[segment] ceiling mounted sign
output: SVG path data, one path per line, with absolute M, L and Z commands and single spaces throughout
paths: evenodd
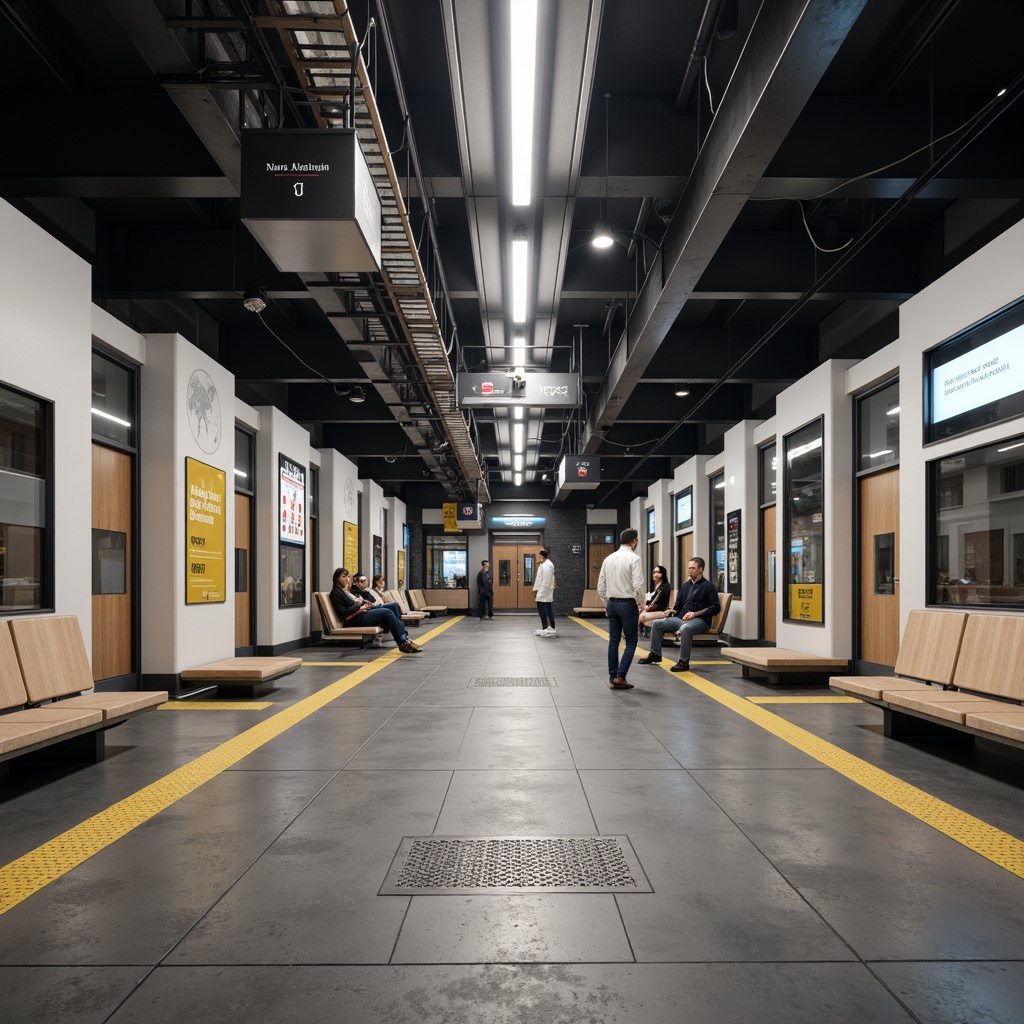
M 580 405 L 580 380 L 577 374 L 561 373 L 526 372 L 517 374 L 498 371 L 494 373 L 461 373 L 457 375 L 458 402 L 461 407 L 506 407 L 518 405 L 548 408 L 561 407 L 575 408 Z
M 354 131 L 338 129 L 334 130 L 253 130 L 242 133 L 241 219 L 280 270 L 303 272 L 379 271 L 381 254 L 381 204 Z

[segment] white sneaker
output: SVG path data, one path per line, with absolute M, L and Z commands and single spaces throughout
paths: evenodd
M 555 630 L 548 628 L 538 633 L 539 636 L 551 637 L 557 635 Z
M 539 630 L 535 630 L 534 633 L 535 636 L 542 636 L 547 635 L 548 630 L 544 629 Z

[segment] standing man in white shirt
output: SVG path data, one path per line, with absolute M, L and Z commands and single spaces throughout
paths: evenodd
M 644 581 L 640 558 L 635 552 L 638 541 L 638 531 L 629 527 L 620 534 L 620 548 L 606 557 L 602 565 L 597 588 L 599 597 L 605 603 L 609 624 L 609 641 L 608 652 L 609 686 L 614 689 L 629 689 L 634 687 L 626 678 L 637 645 L 639 613 L 645 602 Z M 623 632 L 626 640 L 625 649 L 620 660 L 618 650 Z
M 557 636 L 553 611 L 553 593 L 555 586 L 555 573 L 553 564 L 550 559 L 550 552 L 545 548 L 541 548 L 539 552 L 539 564 L 535 574 L 533 586 L 538 611 L 541 622 L 541 629 L 535 631 L 535 635 L 545 637 Z

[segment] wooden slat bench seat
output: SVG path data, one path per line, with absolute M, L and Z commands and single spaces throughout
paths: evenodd
M 694 646 L 721 646 L 726 643 L 722 639 L 725 623 L 727 619 L 733 595 L 729 593 L 718 592 L 719 612 L 713 617 L 711 625 L 708 629 L 698 634 L 694 634 L 691 639 Z M 663 639 L 663 645 L 678 646 L 678 638 L 674 635 L 666 635 Z M 674 590 L 669 608 L 674 608 L 676 592 Z
M 831 688 L 883 707 L 885 735 L 894 738 L 938 738 L 983 736 L 1024 748 L 1024 616 L 973 614 L 954 612 L 912 611 L 897 661 L 896 672 L 910 674 L 911 669 L 920 677 L 951 688 L 941 689 L 922 682 L 915 687 L 906 680 L 890 680 L 890 685 L 871 685 L 858 692 L 855 678 L 838 677 L 830 681 Z M 904 649 L 920 649 L 916 655 L 904 657 Z
M 429 604 L 422 590 L 408 590 L 409 602 L 413 610 L 427 613 L 432 617 L 437 617 L 447 615 L 448 611 L 448 605 L 435 605 Z
M 425 611 L 415 611 L 411 610 L 403 592 L 396 589 L 390 589 L 385 591 L 385 597 L 387 601 L 391 601 L 398 604 L 401 610 L 401 615 L 403 623 L 418 626 L 423 620 L 431 617 L 429 612 Z
M 721 650 L 722 657 L 741 665 L 744 678 L 750 677 L 751 672 L 765 675 L 770 683 L 777 684 L 781 675 L 798 674 L 826 674 L 837 669 L 849 669 L 848 659 L 819 656 L 782 648 L 756 647 L 734 647 Z
M 166 691 L 93 691 L 93 678 L 76 616 L 47 616 L 0 621 L 0 713 L 0 760 L 19 758 L 23 760 L 92 763 L 103 759 L 105 731 L 155 707 L 169 699 Z
M 601 602 L 596 589 L 586 589 L 583 594 L 580 605 L 573 608 L 574 614 L 584 617 L 592 616 L 595 617 L 602 617 L 606 615 L 606 610 L 605 605 Z
M 183 670 L 179 675 L 184 683 L 215 683 L 220 695 L 242 695 L 251 697 L 272 689 L 270 682 L 294 671 L 303 665 L 300 657 L 279 656 L 261 657 L 240 657 L 225 659 Z
M 380 626 L 347 626 L 338 617 L 327 592 L 314 592 L 314 599 L 320 614 L 322 625 L 321 641 L 326 643 L 341 642 L 355 642 L 362 646 L 384 632 Z

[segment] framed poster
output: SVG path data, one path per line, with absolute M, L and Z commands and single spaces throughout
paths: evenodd
M 226 518 L 225 513 L 226 473 L 186 456 L 186 553 L 185 576 L 186 604 L 222 603 L 226 601 Z
M 726 521 L 727 536 L 726 540 L 727 550 L 727 565 L 726 570 L 727 590 L 736 599 L 742 599 L 741 578 L 741 511 L 737 510 L 727 514 Z
M 372 551 L 373 575 L 380 575 L 383 571 L 382 538 L 373 534 L 372 541 Z
M 405 552 L 400 550 L 397 554 L 397 588 L 401 590 L 405 588 Z
M 306 581 L 305 562 L 305 524 L 307 512 L 306 499 L 306 467 L 279 453 L 279 608 L 304 606 Z
M 784 592 L 784 620 L 819 624 L 824 622 L 824 537 L 825 511 L 823 442 L 824 438 L 824 419 L 820 417 L 784 437 L 783 483 L 784 503 L 784 536 L 787 547 L 783 556 L 787 582 Z
M 359 572 L 358 541 L 358 526 L 347 521 L 343 521 L 343 564 L 353 575 Z

